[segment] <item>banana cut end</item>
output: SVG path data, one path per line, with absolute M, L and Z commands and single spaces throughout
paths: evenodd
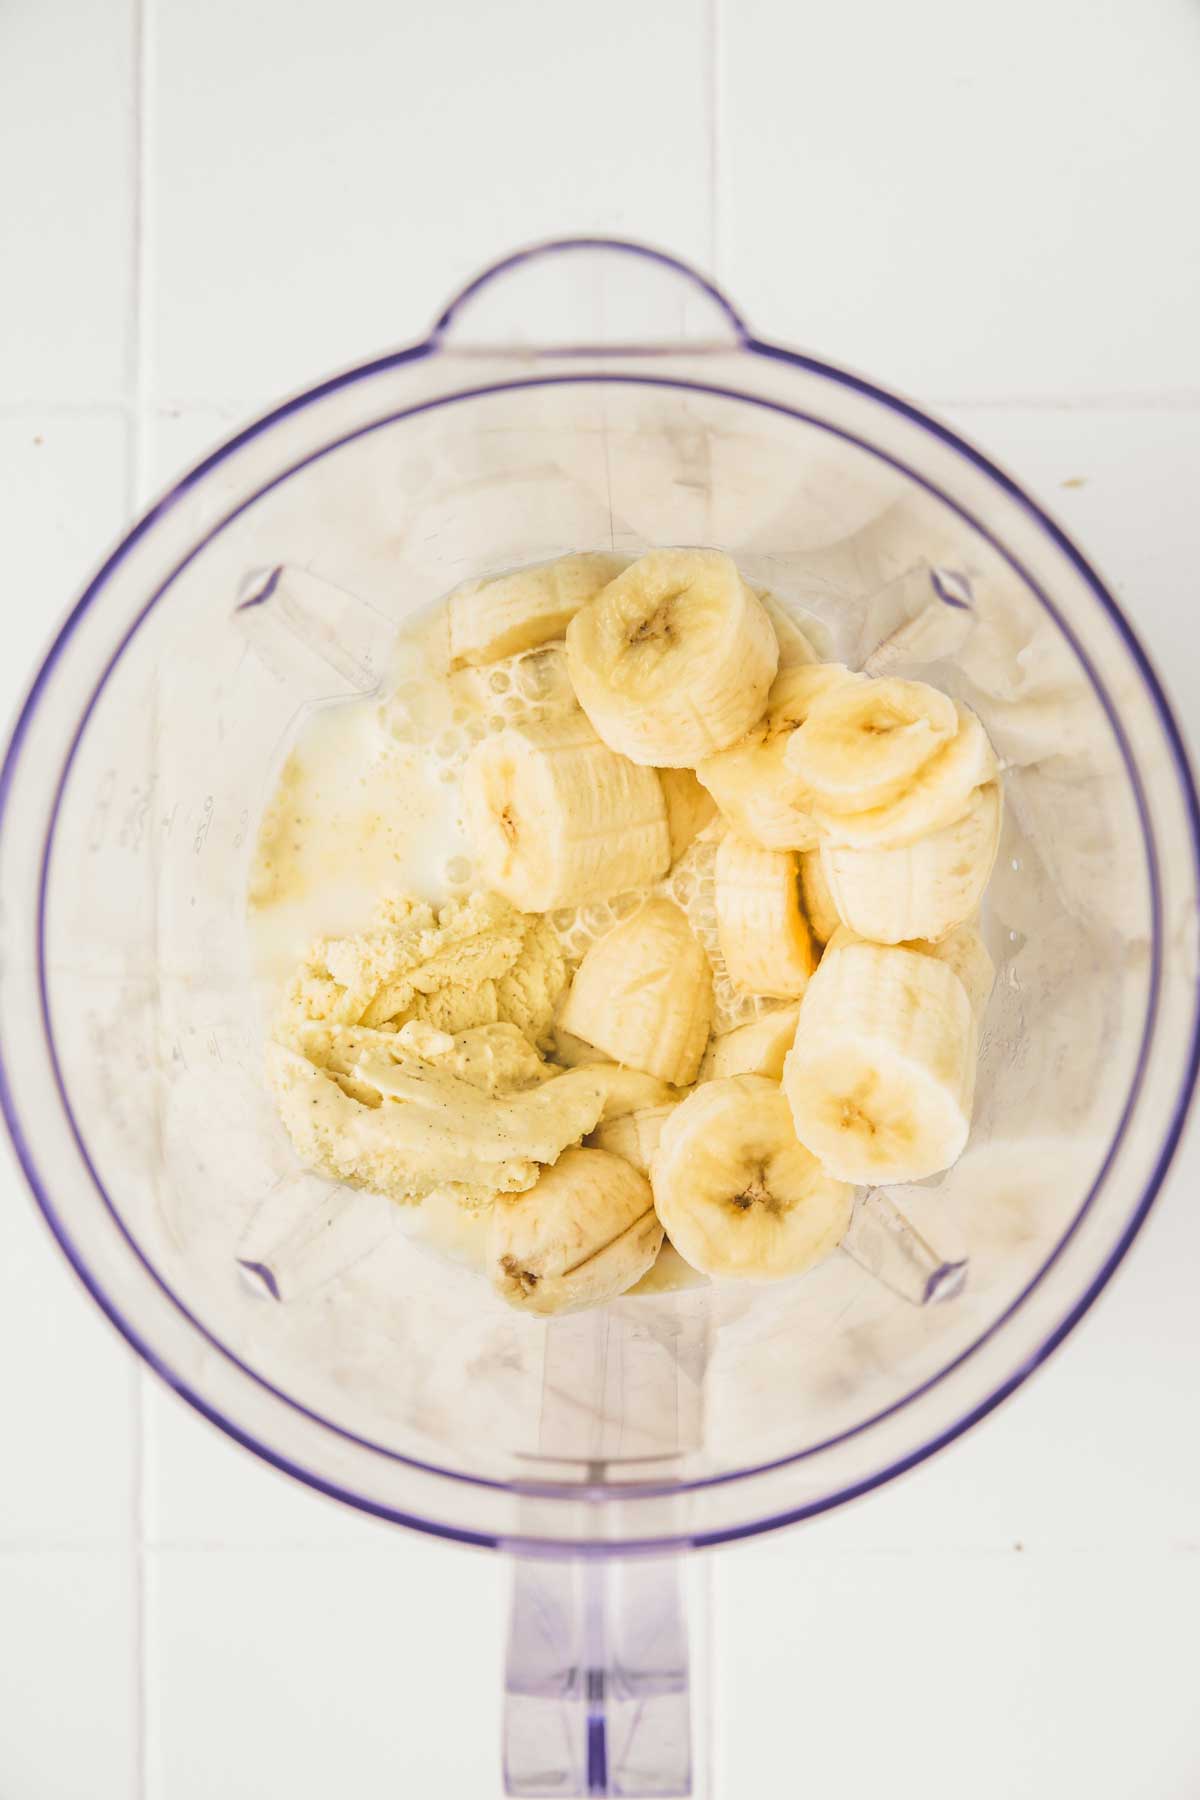
M 650 1169 L 656 1208 L 673 1245 L 691 1266 L 714 1277 L 773 1280 L 805 1273 L 837 1248 L 850 1223 L 853 1190 L 831 1176 L 798 1140 L 780 1084 L 758 1075 L 739 1075 L 703 1083 L 667 1119 Z
M 488 886 L 525 912 L 544 912 L 652 883 L 667 870 L 670 859 L 670 836 L 663 790 L 655 772 L 635 765 L 603 745 L 580 712 L 571 717 L 512 726 L 479 742 L 467 761 L 463 784 L 464 808 L 476 858 Z
M 513 1308 L 541 1316 L 568 1313 L 603 1304 L 630 1288 L 652 1267 L 663 1242 L 663 1228 L 654 1211 L 650 1182 L 621 1158 L 601 1149 L 568 1148 L 525 1194 L 496 1197 L 489 1229 L 487 1259 L 492 1288 Z
M 965 1146 L 970 1126 L 978 1032 L 970 998 L 956 970 L 934 956 L 904 947 L 869 943 L 844 928 L 834 935 L 802 1003 L 795 1042 L 784 1063 L 783 1083 L 798 1138 L 830 1173 L 847 1182 L 876 1185 L 924 1179 L 953 1165 Z
M 738 741 L 761 715 L 778 666 L 779 646 L 769 616 L 728 555 L 711 549 L 665 549 L 647 552 L 592 599 L 571 621 L 566 634 L 568 665 L 576 695 L 602 740 L 636 763 L 667 768 L 694 768 L 701 759 Z
M 707 1043 L 713 1013 L 713 985 L 710 965 L 683 912 L 672 902 L 655 896 L 590 947 L 579 966 L 560 1012 L 559 1025 L 564 1032 L 596 1047 L 617 1062 L 680 1088 L 694 1081 Z

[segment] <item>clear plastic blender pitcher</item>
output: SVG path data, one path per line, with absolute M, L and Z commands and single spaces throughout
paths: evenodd
M 1115 602 L 1064 533 L 982 454 L 908 403 L 847 372 L 755 339 L 717 290 L 669 258 L 625 243 L 571 242 L 516 255 L 464 289 L 425 342 L 327 380 L 237 434 L 175 485 L 131 530 L 75 607 L 36 677 L 7 754 L 1 799 L 3 1108 L 31 1186 L 61 1247 L 112 1322 L 182 1398 L 273 1465 L 364 1512 L 517 1557 L 504 1764 L 511 1793 L 685 1794 L 693 1779 L 678 1553 L 808 1518 L 887 1481 L 978 1421 L 1058 1344 L 1105 1283 L 1145 1217 L 1175 1146 L 1197 1067 L 1197 797 L 1163 691 Z M 385 1203 L 316 1182 L 299 1170 L 266 1090 L 245 923 L 246 874 L 257 821 L 297 722 L 311 709 L 378 690 L 398 625 L 463 578 L 588 547 L 638 553 L 653 544 L 719 545 L 752 581 L 824 623 L 832 651 L 861 666 L 921 674 L 977 708 L 1006 767 L 1007 825 L 984 924 L 998 979 L 985 1019 L 974 1129 L 967 1153 L 943 1178 L 860 1200 L 850 1247 L 796 1283 L 708 1284 L 549 1323 L 508 1312 L 476 1277 L 414 1244 Z

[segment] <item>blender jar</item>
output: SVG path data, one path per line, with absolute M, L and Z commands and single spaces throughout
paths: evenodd
M 316 1488 L 377 1516 L 519 1557 L 508 1671 L 505 1774 L 512 1793 L 689 1793 L 687 1641 L 675 1553 L 811 1517 L 888 1480 L 980 1420 L 1060 1342 L 1106 1281 L 1146 1215 L 1176 1144 L 1196 1070 L 1197 799 L 1168 702 L 1117 604 L 1060 528 L 980 452 L 905 401 L 848 372 L 756 339 L 714 287 L 670 258 L 631 244 L 582 240 L 525 251 L 481 275 L 449 306 L 427 341 L 321 382 L 227 440 L 150 508 L 100 570 L 56 637 L 15 726 L 1 785 L 3 1108 L 36 1200 L 82 1281 L 139 1353 L 184 1399 L 257 1454 Z M 244 912 L 255 827 L 294 729 L 309 710 L 379 691 L 397 627 L 460 580 L 570 551 L 717 544 L 752 581 L 819 620 L 845 660 L 924 676 L 977 709 L 1006 767 L 1007 821 L 985 923 L 998 981 L 985 1018 L 974 1128 L 966 1154 L 943 1178 L 860 1200 L 849 1248 L 800 1280 L 762 1289 L 710 1284 L 548 1322 L 508 1312 L 473 1274 L 422 1251 L 387 1204 L 301 1172 L 266 1091 Z

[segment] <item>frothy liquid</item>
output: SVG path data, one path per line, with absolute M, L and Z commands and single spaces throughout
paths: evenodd
M 439 905 L 468 888 L 472 869 L 451 753 L 469 748 L 469 709 L 450 684 L 439 634 L 430 623 L 401 640 L 387 697 L 333 703 L 314 711 L 300 727 L 262 821 L 250 881 L 248 908 L 254 965 L 267 1015 L 274 1011 L 284 985 L 317 936 L 353 934 L 365 928 L 381 895 L 405 894 Z

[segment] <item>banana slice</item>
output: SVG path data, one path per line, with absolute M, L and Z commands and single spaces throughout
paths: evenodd
M 808 715 L 786 749 L 790 769 L 808 791 L 815 806 L 825 813 L 859 813 L 891 804 L 907 791 L 926 764 L 955 737 L 958 725 L 954 701 L 927 684 L 888 677 L 836 685 L 810 706 Z
M 601 1122 L 585 1140 L 586 1144 L 620 1156 L 643 1175 L 648 1175 L 653 1157 L 658 1147 L 663 1127 L 680 1102 L 672 1101 L 638 1109 Z
M 567 629 L 568 667 L 578 699 L 603 741 L 635 762 L 666 767 L 690 766 L 741 738 L 761 715 L 778 663 L 778 644 L 768 616 L 729 558 L 715 550 L 653 550 L 632 564 L 578 613 Z
M 583 553 L 487 579 L 465 583 L 450 594 L 447 605 L 451 669 L 487 664 L 561 637 L 576 613 L 625 567 L 627 559 L 602 553 Z
M 982 1019 L 995 982 L 995 966 L 975 924 L 968 921 L 939 941 L 909 940 L 901 948 L 931 957 L 953 970 L 964 986 L 978 1027 Z M 845 925 L 840 925 L 830 940 L 826 950 L 833 952 L 848 944 L 869 941 Z
M 562 1007 L 559 1020 L 562 1030 L 602 1050 L 615 1060 L 681 1087 L 695 1079 L 709 1033 L 712 1014 L 712 977 L 707 959 L 678 906 L 654 897 L 592 945 L 583 958 Z
M 634 1287 L 626 1291 L 626 1297 L 668 1295 L 708 1285 L 708 1278 L 689 1266 L 664 1236 L 663 1246 L 653 1267 Z
M 995 965 L 976 927 L 965 923 L 937 943 L 912 943 L 909 948 L 920 949 L 942 962 L 958 976 L 968 996 L 978 1029 L 995 983 Z
M 718 846 L 715 868 L 715 900 L 720 948 L 730 979 L 748 992 L 787 998 L 803 995 L 814 966 L 813 946 L 799 900 L 797 859 L 793 852 L 765 850 L 729 833 Z
M 819 838 L 806 787 L 785 759 L 789 742 L 821 699 L 838 688 L 863 681 L 840 664 L 811 662 L 783 669 L 771 686 L 764 715 L 737 744 L 698 763 L 696 773 L 734 829 L 753 842 L 770 849 L 802 849 L 816 847 Z
M 513 1197 L 500 1196 L 494 1203 L 488 1238 L 487 1261 L 493 1288 L 514 1308 L 541 1315 L 569 1313 L 605 1303 L 633 1285 L 653 1264 L 663 1241 L 663 1227 L 655 1215 L 649 1182 L 622 1159 L 599 1149 L 567 1149 L 526 1193 Z
M 850 1224 L 853 1189 L 830 1177 L 796 1138 L 786 1098 L 776 1082 L 754 1075 L 740 1075 L 703 1084 L 666 1120 L 651 1170 L 655 1207 L 673 1245 L 690 1265 L 709 1275 L 771 1279 L 800 1274 L 834 1251 Z
M 768 590 L 758 589 L 757 594 L 774 628 L 779 645 L 779 671 L 800 665 L 816 663 L 833 654 L 830 634 L 821 621 L 807 615 L 803 626 L 787 606 Z
M 957 706 L 958 730 L 948 743 L 925 763 L 907 788 L 890 803 L 856 812 L 825 810 L 813 799 L 812 811 L 825 842 L 857 848 L 892 847 L 910 844 L 957 821 L 967 811 L 976 789 L 994 779 L 997 773 L 996 759 L 979 719 L 965 707 Z
M 556 1025 L 552 1033 L 549 1054 L 554 1063 L 566 1069 L 572 1069 L 586 1067 L 606 1069 L 612 1065 L 611 1060 L 604 1052 L 563 1030 L 561 1025 Z
M 637 767 L 602 744 L 581 713 L 568 717 L 513 726 L 481 741 L 471 754 L 464 771 L 463 791 L 467 825 L 485 883 L 524 911 L 544 911 L 653 882 L 668 869 L 670 854 L 666 807 L 655 771 Z
M 999 782 L 992 781 L 975 790 L 962 817 L 913 843 L 894 847 L 854 848 L 827 843 L 820 850 L 820 866 L 837 915 L 862 936 L 881 943 L 899 943 L 910 939 L 939 940 L 975 913 L 991 873 L 999 843 L 1002 806 Z
M 801 899 L 812 937 L 816 946 L 825 946 L 842 923 L 823 872 L 820 850 L 812 850 L 800 854 L 798 859 Z
M 783 1081 L 798 1138 L 831 1173 L 846 1181 L 873 1184 L 918 1180 L 949 1167 L 962 1152 L 969 1130 L 976 1064 L 976 1027 L 969 996 L 959 976 L 944 961 L 908 948 L 834 940 L 827 949 L 802 1001 L 795 1043 L 785 1062 Z
M 777 1081 L 781 1080 L 784 1060 L 794 1041 L 800 1009 L 799 1003 L 782 1007 L 750 1023 L 711 1039 L 700 1072 L 701 1081 L 743 1074 L 758 1074 Z
M 715 801 L 690 768 L 663 768 L 658 771 L 665 801 L 670 839 L 670 853 L 672 866 L 700 833 L 715 817 L 717 810 Z
M 681 1096 L 672 1085 L 640 1070 L 613 1064 L 603 1064 L 590 1070 L 590 1074 L 604 1096 L 603 1109 L 600 1116 L 601 1123 L 616 1121 L 644 1109 L 676 1104 Z

